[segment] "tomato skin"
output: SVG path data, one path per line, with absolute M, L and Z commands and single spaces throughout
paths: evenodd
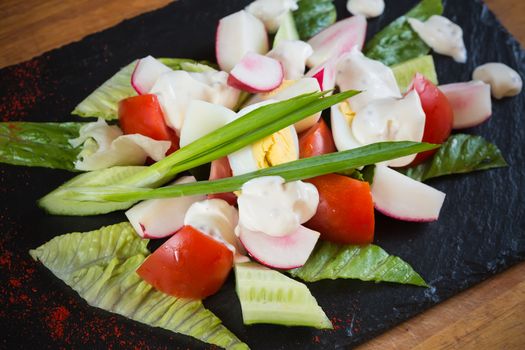
M 367 244 L 372 242 L 374 237 L 374 208 L 369 183 L 350 178 L 342 175 L 333 174 L 329 174 L 305 180 L 315 185 L 319 193 L 320 199 L 316 214 L 304 225 L 311 229 L 318 231 L 321 235 L 321 239 L 337 243 L 346 244 Z
M 453 120 L 453 110 L 446 96 L 431 82 L 422 75 L 418 73 L 414 78 L 408 91 L 415 89 L 420 98 L 422 106 L 426 116 L 424 133 L 422 141 L 432 143 L 441 144 L 448 138 L 451 133 Z M 415 165 L 422 162 L 434 154 L 438 149 L 419 153 L 410 165 Z
M 140 134 L 156 140 L 164 140 L 171 141 L 172 145 L 167 153 L 169 154 L 175 151 L 179 148 L 179 140 L 174 131 L 168 127 L 164 120 L 164 116 L 156 95 L 152 94 L 144 94 L 146 95 L 133 96 L 120 101 L 118 108 L 119 125 L 125 134 Z
M 314 126 L 299 135 L 299 142 L 300 158 L 306 158 L 320 155 L 335 152 L 336 150 L 331 131 L 326 124 L 323 119 L 320 119 Z
M 136 271 L 144 280 L 162 292 L 181 298 L 202 299 L 217 292 L 223 284 L 232 268 L 233 260 L 233 253 L 223 244 L 190 226 L 183 226 L 179 231 L 148 257 Z
M 225 178 L 232 177 L 232 172 L 229 161 L 227 156 L 220 158 L 215 160 L 211 162 L 210 173 L 209 180 L 215 180 Z M 207 197 L 211 199 L 215 198 L 224 200 L 234 207 L 237 203 L 237 196 L 232 192 L 224 192 L 226 193 L 209 194 Z

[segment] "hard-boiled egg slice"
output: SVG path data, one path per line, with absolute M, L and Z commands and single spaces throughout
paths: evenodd
M 234 176 L 239 175 L 296 160 L 299 158 L 299 152 L 298 137 L 294 127 L 290 126 L 264 138 L 229 155 L 228 157 L 232 171 Z
M 186 113 L 180 134 L 180 147 L 183 147 L 210 133 L 234 120 L 236 117 L 236 113 L 225 107 L 219 105 L 197 100 L 192 100 L 187 107 Z
M 340 58 L 337 64 L 336 83 L 339 87 L 341 91 L 354 90 L 362 91 L 361 93 L 349 99 L 350 106 L 354 111 L 358 111 L 374 100 L 391 97 L 400 98 L 401 96 L 398 85 L 391 69 L 382 63 L 365 57 L 361 51 L 354 47 L 354 49 Z
M 425 121 L 425 115 L 417 92 L 413 91 L 401 99 L 389 98 L 373 101 L 353 115 L 351 111 L 343 103 L 332 108 L 332 130 L 336 146 L 339 151 L 350 149 L 369 144 L 385 141 L 411 141 L 420 142 L 423 136 Z M 416 155 L 410 155 L 385 162 L 390 166 L 399 167 L 407 165 L 412 162 Z
M 307 93 L 317 92 L 321 91 L 317 78 L 306 77 L 294 81 L 286 80 L 276 89 L 272 90 L 271 92 L 254 95 L 248 104 L 250 106 L 256 103 L 270 99 L 277 101 L 282 101 L 288 99 Z M 321 116 L 321 112 L 318 112 L 294 124 L 297 133 L 307 130 L 317 122 Z

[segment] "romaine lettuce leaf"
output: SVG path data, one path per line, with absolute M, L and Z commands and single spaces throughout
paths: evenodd
M 300 0 L 298 3 L 298 9 L 293 12 L 296 28 L 301 40 L 307 40 L 335 22 L 337 15 L 335 7 L 333 4 L 333 0 Z
M 120 70 L 108 80 L 94 91 L 75 107 L 72 114 L 84 117 L 99 117 L 108 120 L 118 119 L 118 103 L 121 99 L 137 95 L 131 84 L 131 76 L 137 61 L 137 59 Z M 191 72 L 203 72 L 215 69 L 206 61 L 198 62 L 190 59 L 176 58 L 158 58 L 162 63 L 175 70 L 185 70 Z
M 425 21 L 433 15 L 441 15 L 443 12 L 442 0 L 423 0 L 408 12 L 391 23 L 374 36 L 366 45 L 363 52 L 371 59 L 378 60 L 387 65 L 392 65 L 406 61 L 413 58 L 427 54 L 431 50 L 419 37 L 412 29 L 406 18 L 414 18 Z
M 85 124 L 72 122 L 63 123 L 9 122 L 4 122 L 0 124 L 0 162 L 15 165 L 32 166 L 36 166 L 75 171 L 74 163 L 81 148 L 74 148 L 69 144 L 68 140 L 78 137 L 80 127 Z
M 78 232 L 59 236 L 30 252 L 33 258 L 40 261 L 58 277 L 76 291 L 92 306 L 122 315 L 154 327 L 160 327 L 175 332 L 191 336 L 204 342 L 230 349 L 247 349 L 246 345 L 222 325 L 220 319 L 204 307 L 201 302 L 173 297 L 160 292 L 141 279 L 135 271 L 149 254 L 146 246 L 149 240 L 142 240 L 134 231 L 129 223 L 121 223 L 89 232 Z
M 321 242 L 317 246 L 304 266 L 289 271 L 292 276 L 296 277 L 308 282 L 313 282 L 325 279 L 336 279 L 340 278 L 349 279 L 357 279 L 365 281 L 390 282 L 404 284 L 410 284 L 418 286 L 427 286 L 422 277 L 407 263 L 398 257 L 390 255 L 378 246 L 370 244 L 361 246 L 357 245 L 343 245 L 327 242 Z
M 86 202 L 73 199 L 63 195 L 70 187 L 83 186 L 106 186 L 119 183 L 125 179 L 148 168 L 144 166 L 117 166 L 111 168 L 89 172 L 78 175 L 49 193 L 38 201 L 38 205 L 49 213 L 55 215 L 89 215 L 104 214 L 113 211 L 129 208 L 135 202 L 113 202 L 109 201 L 101 202 Z
M 453 174 L 466 173 L 475 171 L 508 166 L 500 151 L 495 145 L 490 143 L 480 136 L 464 134 L 455 134 L 450 136 L 431 159 L 423 163 L 411 168 L 401 170 L 404 174 L 418 181 L 424 181 L 431 178 L 436 177 Z

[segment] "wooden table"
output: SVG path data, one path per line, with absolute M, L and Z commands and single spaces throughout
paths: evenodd
M 359 350 L 380 349 L 521 349 L 525 349 L 525 263 L 522 263 L 462 293 L 361 346 Z M 1 0 L 0 5 L 0 67 L 18 63 L 47 51 L 80 39 L 89 34 L 112 26 L 127 18 L 164 6 L 169 0 L 9 0 Z M 525 0 L 486 0 L 489 6 L 497 15 L 511 32 L 523 43 L 525 42 Z

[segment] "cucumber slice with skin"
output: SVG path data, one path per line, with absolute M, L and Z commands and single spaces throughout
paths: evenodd
M 391 67 L 394 75 L 401 92 L 405 92 L 409 86 L 416 73 L 420 73 L 433 83 L 433 84 L 438 85 L 438 81 L 433 58 L 430 54 L 425 56 L 421 56 L 392 66 Z
M 77 215 L 82 216 L 89 215 L 104 214 L 112 211 L 129 208 L 134 203 L 126 202 L 105 202 L 101 203 L 93 202 L 84 202 L 68 199 L 63 195 L 63 191 L 70 187 L 79 186 L 106 186 L 118 183 L 124 179 L 137 173 L 148 167 L 142 166 L 117 166 L 111 168 L 94 171 L 81 174 L 73 178 L 45 196 L 38 201 L 38 205 L 49 213 L 55 215 Z
M 305 285 L 286 276 L 276 271 L 254 263 L 244 263 L 235 265 L 236 290 L 240 300 L 244 324 L 269 323 L 290 326 L 307 326 L 322 329 L 333 329 L 332 324 L 313 296 Z
M 277 47 L 280 42 L 284 40 L 300 40 L 299 35 L 297 31 L 294 19 L 291 11 L 288 11 L 284 16 L 283 20 L 274 38 L 273 44 L 273 48 Z

